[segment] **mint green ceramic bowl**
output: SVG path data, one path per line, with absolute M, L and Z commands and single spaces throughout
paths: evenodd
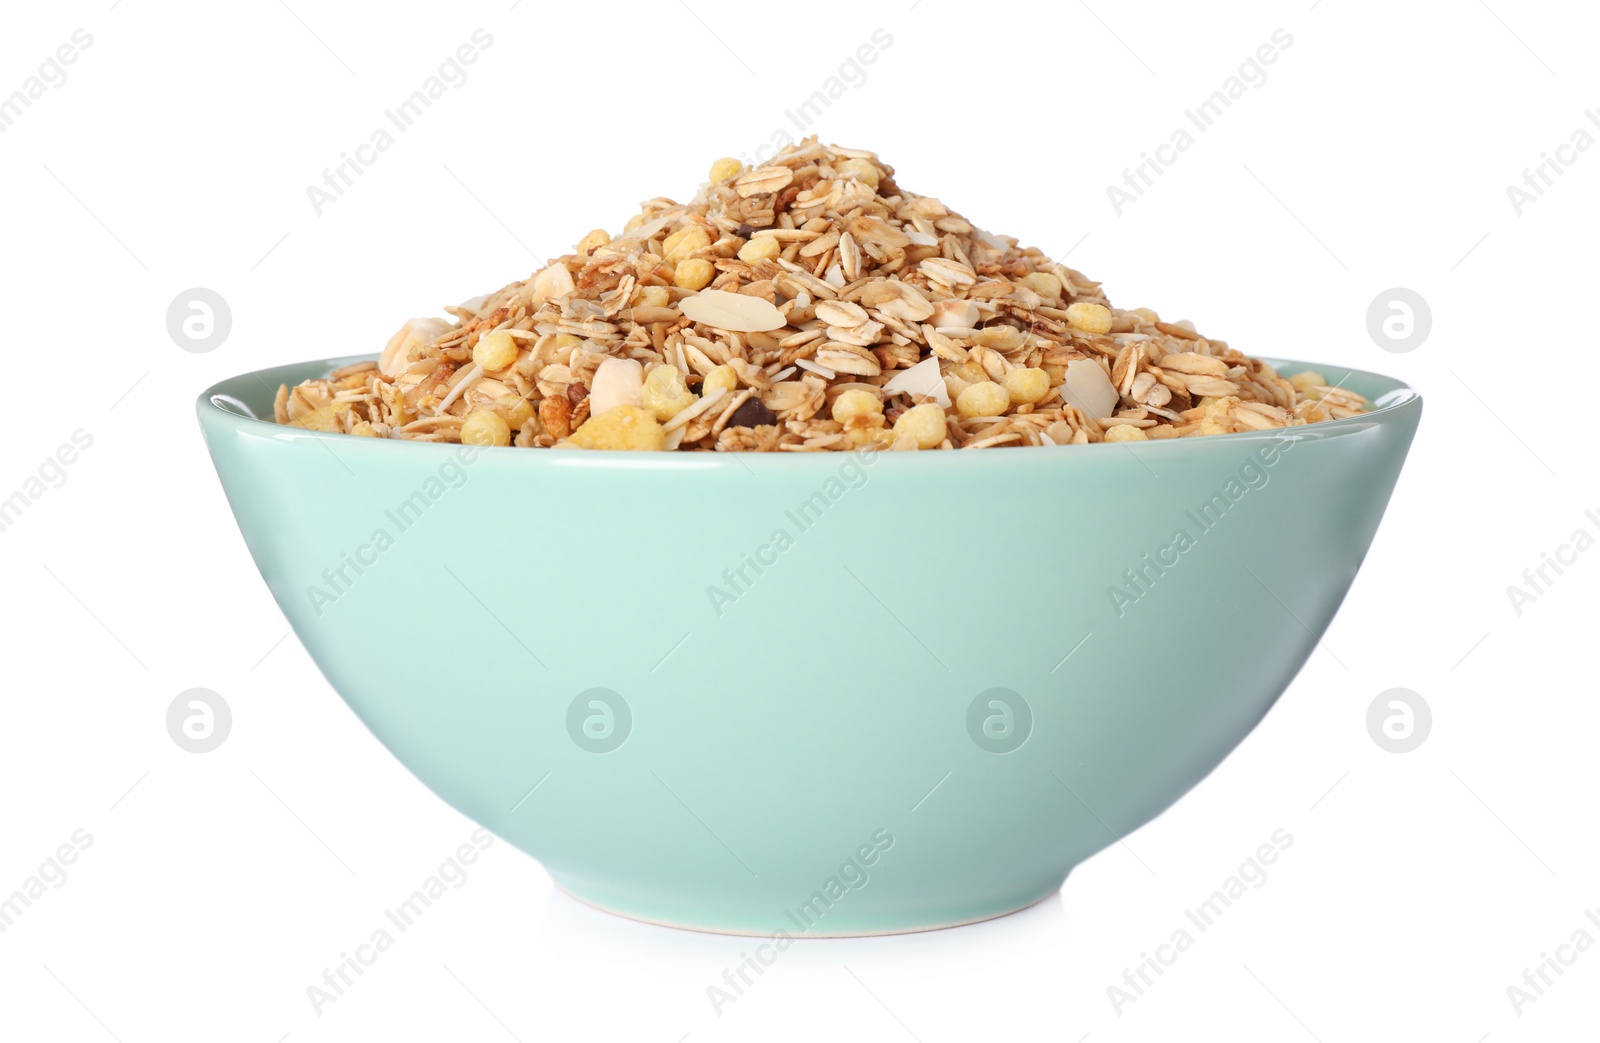
M 749 935 L 832 936 L 912 931 L 985 920 L 1053 894 L 1071 868 L 1160 813 L 1213 769 L 1261 719 L 1310 654 L 1355 577 L 1389 499 L 1421 414 L 1421 398 L 1392 378 L 1316 366 L 1380 404 L 1372 414 L 1295 429 L 1141 444 L 904 454 L 644 454 L 461 448 L 317 434 L 267 423 L 274 390 L 353 360 L 286 366 L 225 380 L 199 397 L 200 424 L 245 541 L 274 597 L 332 686 L 401 762 L 451 805 L 540 860 L 562 888 L 591 905 L 652 922 Z

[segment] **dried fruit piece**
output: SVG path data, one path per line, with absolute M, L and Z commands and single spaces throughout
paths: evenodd
M 757 398 L 752 396 L 735 409 L 730 416 L 727 423 L 728 427 L 750 428 L 765 425 L 777 424 L 777 416 Z

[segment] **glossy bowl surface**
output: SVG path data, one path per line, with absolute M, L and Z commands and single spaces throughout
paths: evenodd
M 796 937 L 904 932 L 981 920 L 1029 905 L 1057 890 L 1072 867 L 1154 817 L 1211 771 L 1261 719 L 1307 659 L 1353 581 L 1386 507 L 1422 412 L 1418 394 L 1377 374 L 1307 365 L 1380 403 L 1372 414 L 1288 430 L 1133 444 L 882 454 L 654 454 L 461 448 L 319 434 L 267 423 L 274 391 L 352 360 L 339 358 L 243 374 L 200 395 L 199 421 L 242 534 L 272 594 L 333 688 L 404 765 L 451 805 L 537 858 L 579 900 L 643 920 L 707 930 Z

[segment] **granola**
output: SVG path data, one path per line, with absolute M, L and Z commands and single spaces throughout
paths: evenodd
M 406 440 L 549 448 L 746 451 L 916 450 L 1127 442 L 1289 427 L 1362 413 L 1366 400 L 1309 372 L 1289 377 L 1182 322 L 1165 322 L 1152 310 L 1113 308 L 1099 284 L 1036 249 L 977 228 L 937 200 L 900 189 L 893 169 L 870 152 L 820 144 L 811 137 L 753 168 L 723 158 L 690 203 L 650 199 L 615 238 L 599 229 L 527 279 L 447 310 L 454 319 L 412 318 L 390 339 L 379 357 L 277 392 L 276 421 L 317 431 Z

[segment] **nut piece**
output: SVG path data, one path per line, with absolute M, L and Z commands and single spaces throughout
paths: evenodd
M 1075 302 L 1066 307 L 1066 317 L 1069 324 L 1080 331 L 1097 334 L 1103 334 L 1112 330 L 1113 316 L 1109 309 L 1100 304 L 1087 302 Z
M 564 438 L 571 434 L 570 415 L 571 407 L 566 395 L 558 394 L 541 400 L 539 411 L 540 420 L 547 433 L 558 439 Z
M 588 399 L 590 403 L 590 417 L 597 417 L 621 405 L 641 405 L 644 380 L 643 366 L 638 360 L 611 357 L 601 361 L 592 378 Z
M 1001 416 L 1010 404 L 1010 396 L 1000 384 L 986 380 L 971 385 L 961 391 L 956 400 L 957 409 L 964 417 L 978 417 Z
M 902 413 L 893 426 L 895 435 L 907 435 L 914 438 L 919 449 L 932 449 L 938 447 L 946 437 L 946 420 L 943 408 L 933 403 L 924 403 Z
M 461 428 L 460 436 L 462 444 L 478 446 L 508 446 L 511 442 L 511 429 L 505 418 L 492 409 L 480 409 L 468 416 Z
M 786 326 L 786 318 L 773 304 L 759 297 L 720 290 L 704 290 L 679 302 L 680 310 L 692 321 L 732 332 L 754 333 L 776 330 Z
M 601 450 L 636 450 L 659 451 L 664 448 L 664 433 L 651 411 L 636 405 L 622 405 L 590 418 L 562 444 L 570 447 Z

